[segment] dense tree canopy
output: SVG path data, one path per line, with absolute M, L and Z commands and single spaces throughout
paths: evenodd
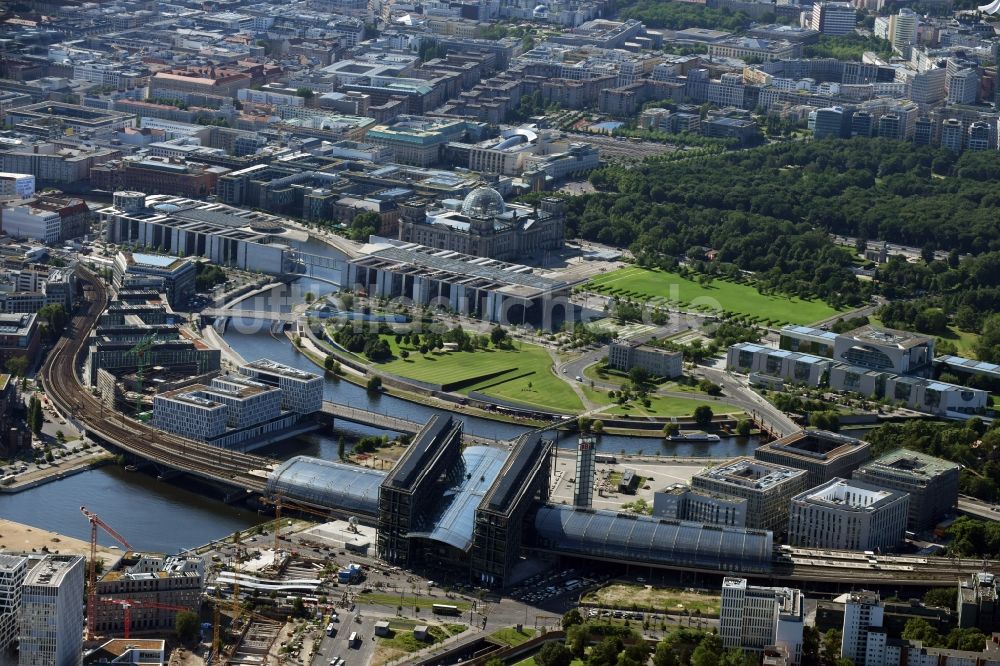
M 710 247 L 718 251 L 716 260 L 698 267 L 715 272 L 751 271 L 759 289 L 820 297 L 835 305 L 860 305 L 876 290 L 892 299 L 923 299 L 889 316 L 892 321 L 935 333 L 964 307 L 969 330 L 979 330 L 984 313 L 1000 311 L 1000 228 L 995 221 L 995 210 L 1000 203 L 1000 163 L 986 153 L 968 152 L 959 156 L 944 150 L 885 140 L 861 139 L 777 143 L 757 149 L 684 159 L 650 159 L 640 165 L 610 165 L 594 171 L 590 178 L 598 193 L 568 199 L 570 232 L 587 239 L 631 248 L 642 263 L 670 268 L 692 247 Z M 830 232 L 872 241 L 883 240 L 924 248 L 924 256 L 933 259 L 934 249 L 952 250 L 946 261 L 909 262 L 897 257 L 878 269 L 875 282 L 859 281 L 853 271 L 857 266 L 853 249 L 834 245 Z
M 591 182 L 604 192 L 571 200 L 574 226 L 583 237 L 602 233 L 595 225 L 595 207 L 610 214 L 603 239 L 625 245 L 642 239 L 652 231 L 684 233 L 707 224 L 717 224 L 724 213 L 740 213 L 755 233 L 768 218 L 796 225 L 803 221 L 811 228 L 873 239 L 884 239 L 921 247 L 929 242 L 935 247 L 977 253 L 1000 249 L 1000 234 L 992 214 L 1000 200 L 995 181 L 1000 180 L 1000 165 L 986 153 L 967 152 L 958 157 L 948 151 L 886 140 L 862 138 L 774 144 L 757 149 L 680 162 L 652 159 L 634 169 L 611 165 L 593 172 Z M 699 241 L 693 238 L 677 241 L 676 255 Z M 699 230 L 703 237 L 712 238 L 706 230 Z M 779 231 L 795 229 L 778 225 Z
M 619 17 L 625 19 L 636 19 L 651 27 L 658 28 L 683 29 L 693 27 L 708 28 L 729 31 L 738 31 L 748 28 L 752 20 L 744 12 L 736 12 L 726 9 L 712 9 L 703 4 L 676 2 L 662 2 L 655 0 L 623 0 L 617 3 Z
M 860 61 L 866 51 L 872 51 L 887 58 L 893 55 L 890 42 L 876 37 L 866 37 L 856 34 L 839 35 L 837 36 L 821 34 L 817 43 L 806 46 L 804 50 L 804 55 L 809 58 L 834 58 L 840 60 L 849 60 Z
M 905 448 L 948 460 L 961 464 L 960 492 L 988 501 L 993 501 L 1000 498 L 1000 428 L 996 427 L 987 430 L 984 424 L 977 419 L 961 423 L 936 423 L 921 421 L 886 424 L 872 431 L 866 438 L 872 445 L 872 457 L 900 448 Z

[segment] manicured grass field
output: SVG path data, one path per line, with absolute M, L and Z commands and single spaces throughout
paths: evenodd
M 703 404 L 709 406 L 715 415 L 724 414 L 739 413 L 743 412 L 742 408 L 720 401 L 690 399 L 662 396 L 650 396 L 651 404 L 649 408 L 644 407 L 640 401 L 632 401 L 623 405 L 614 405 L 601 413 L 619 415 L 629 414 L 635 416 L 669 417 L 688 416 L 692 415 L 695 409 Z
M 611 296 L 610 290 L 616 289 L 618 295 L 631 296 L 634 300 L 659 299 L 706 311 L 721 310 L 756 317 L 761 321 L 771 320 L 772 324 L 805 324 L 815 322 L 836 315 L 838 311 L 819 299 L 807 301 L 798 298 L 780 295 L 763 295 L 752 286 L 719 280 L 703 285 L 683 277 L 676 273 L 637 267 L 628 267 L 593 278 L 587 287 Z
M 389 342 L 394 359 L 380 365 L 380 369 L 408 378 L 439 384 L 473 380 L 480 376 L 484 379 L 455 390 L 463 395 L 475 390 L 505 400 L 562 412 L 577 412 L 583 408 L 579 398 L 569 385 L 552 372 L 552 359 L 543 347 L 515 341 L 513 350 L 478 350 L 471 352 L 437 350 L 422 356 L 414 347 L 402 345 L 409 353 L 409 359 L 400 358 L 400 348 L 393 336 L 383 336 Z M 499 376 L 485 377 L 504 370 L 511 371 Z

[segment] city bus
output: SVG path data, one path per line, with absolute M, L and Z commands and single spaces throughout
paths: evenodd
M 459 615 L 460 612 L 457 606 L 445 604 L 432 604 L 432 611 L 434 614 L 445 615 Z

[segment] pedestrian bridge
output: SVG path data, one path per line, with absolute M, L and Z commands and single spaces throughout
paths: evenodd
M 403 418 L 331 402 L 324 400 L 322 413 L 337 419 L 407 434 L 414 434 L 419 431 L 423 424 Z
M 335 421 L 337 419 L 406 434 L 415 434 L 423 427 L 424 423 L 409 420 L 404 418 L 331 402 L 324 401 L 321 413 Z M 503 444 L 509 446 L 509 442 L 464 433 L 463 438 L 466 442 L 485 445 L 496 445 Z

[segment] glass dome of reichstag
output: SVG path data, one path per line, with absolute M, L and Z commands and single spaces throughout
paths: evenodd
M 477 188 L 468 194 L 465 198 L 462 205 L 462 213 L 467 216 L 476 217 L 494 217 L 504 214 L 506 210 L 505 202 L 499 192 L 486 186 Z

